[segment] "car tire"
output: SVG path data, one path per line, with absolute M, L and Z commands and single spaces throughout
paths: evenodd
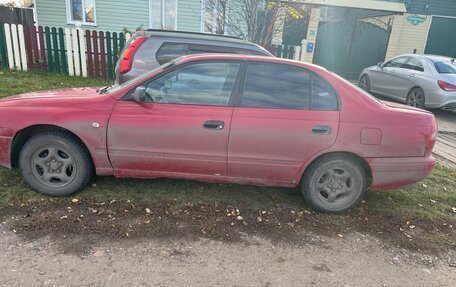
M 413 88 L 408 92 L 406 99 L 406 103 L 407 105 L 423 109 L 425 108 L 425 96 L 424 92 L 421 88 L 417 87 Z
M 30 138 L 24 145 L 19 156 L 19 165 L 24 181 L 34 190 L 45 195 L 58 196 L 68 196 L 81 190 L 87 186 L 93 175 L 93 165 L 89 153 L 80 141 L 73 136 L 64 132 L 52 131 L 38 134 Z
M 365 74 L 361 76 L 359 83 L 359 87 L 362 89 L 367 92 L 370 92 L 370 79 L 368 75 L 366 74 Z
M 359 161 L 347 155 L 330 155 L 319 158 L 310 165 L 303 176 L 302 185 L 302 193 L 307 203 L 316 211 L 326 213 L 343 213 L 356 205 L 361 201 L 365 194 L 367 186 L 366 172 Z

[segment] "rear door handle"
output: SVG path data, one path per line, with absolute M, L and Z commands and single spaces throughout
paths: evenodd
M 331 130 L 331 127 L 329 126 L 316 126 L 312 127 L 312 133 L 317 134 L 330 134 Z
M 224 122 L 222 121 L 213 120 L 209 120 L 209 121 L 204 122 L 204 128 L 210 129 L 221 130 L 224 128 Z
M 415 74 L 410 74 L 409 76 L 410 78 L 414 78 L 415 76 Z

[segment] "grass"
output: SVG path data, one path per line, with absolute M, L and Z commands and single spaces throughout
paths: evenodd
M 69 77 L 65 75 L 40 73 L 36 72 L 24 72 L 4 70 L 0 70 L 0 98 L 33 91 L 56 89 L 70 87 L 82 87 L 105 86 L 109 83 L 100 79 L 91 79 L 76 77 Z

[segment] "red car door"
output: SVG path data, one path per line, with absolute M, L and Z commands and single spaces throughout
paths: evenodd
M 320 151 L 329 148 L 335 141 L 337 135 L 339 123 L 339 105 L 337 95 L 328 83 L 318 76 L 304 69 L 300 68 L 271 63 L 251 62 L 248 65 L 244 88 L 241 92 L 238 102 L 233 114 L 228 152 L 228 176 L 239 177 L 278 182 L 292 182 L 296 181 L 303 164 L 311 157 Z
M 189 177 L 193 174 L 215 176 L 226 175 L 227 147 L 233 108 L 230 101 L 240 64 L 235 62 L 221 62 L 199 62 L 179 67 L 142 84 L 146 89 L 146 102 L 139 103 L 128 100 L 130 94 L 126 94 L 126 100 L 120 101 L 116 106 L 111 116 L 108 133 L 108 146 L 110 158 L 117 176 L 143 176 L 152 177 L 162 175 L 166 176 Z

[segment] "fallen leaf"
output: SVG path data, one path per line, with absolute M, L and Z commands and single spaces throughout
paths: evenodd
M 105 252 L 103 250 L 99 250 L 94 253 L 93 254 L 94 257 L 100 257 L 105 255 Z
M 61 220 L 66 219 L 69 217 L 66 215 L 60 217 Z
M 455 214 L 456 212 L 456 207 L 452 207 L 452 210 Z
M 150 208 L 145 208 L 146 213 L 150 214 L 151 212 Z
M 79 200 L 76 198 L 74 198 L 70 201 L 73 203 L 78 203 Z
M 345 236 L 342 234 L 338 234 L 337 233 L 338 237 L 343 238 Z
M 243 217 L 239 215 L 239 217 L 238 215 L 236 219 L 240 221 L 244 219 Z
M 423 183 L 422 186 L 425 188 L 427 188 L 427 185 Z
M 436 202 L 436 200 L 430 199 L 431 204 L 435 204 Z

